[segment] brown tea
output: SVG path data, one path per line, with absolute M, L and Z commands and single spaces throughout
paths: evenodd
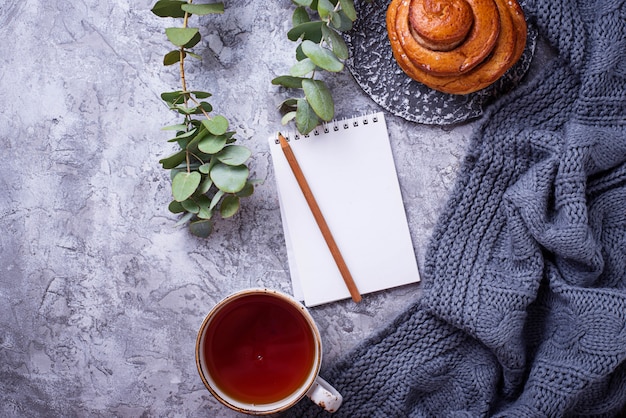
M 280 401 L 297 391 L 309 377 L 316 360 L 316 344 L 314 334 L 309 324 L 297 307 L 282 299 L 268 294 L 250 294 L 231 301 L 218 311 L 210 323 L 205 336 L 203 350 L 207 369 L 215 382 L 225 394 L 240 402 L 252 404 L 266 404 Z

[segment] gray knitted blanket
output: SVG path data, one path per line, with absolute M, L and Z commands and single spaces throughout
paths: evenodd
M 526 15 L 538 27 L 540 35 L 554 47 L 557 57 L 543 70 L 541 75 L 492 105 L 473 137 L 456 186 L 432 236 L 423 273 L 423 297 L 387 327 L 322 374 L 344 394 L 344 404 L 334 417 L 503 417 L 618 416 L 626 402 L 626 0 L 528 0 L 524 5 Z M 306 398 L 284 416 L 311 417 L 327 415 Z

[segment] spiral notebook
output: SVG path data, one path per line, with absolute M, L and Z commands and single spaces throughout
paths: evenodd
M 318 127 L 308 135 L 282 132 L 288 141 L 358 288 L 361 295 L 420 281 L 418 269 L 389 140 L 384 114 L 379 113 L 327 123 Z M 310 307 L 348 298 L 350 294 L 281 148 L 278 142 L 278 133 L 268 139 L 274 168 L 294 296 Z

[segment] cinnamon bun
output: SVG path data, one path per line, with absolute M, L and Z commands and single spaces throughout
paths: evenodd
M 525 47 L 527 30 L 523 12 L 516 0 L 392 0 L 387 10 L 386 19 L 387 30 L 394 57 L 404 72 L 410 77 L 436 90 L 452 94 L 468 94 L 484 88 L 493 83 L 518 61 Z

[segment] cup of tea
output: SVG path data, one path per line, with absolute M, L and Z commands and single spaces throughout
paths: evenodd
M 198 332 L 196 343 L 196 365 L 204 385 L 221 403 L 234 410 L 253 415 L 264 415 L 285 411 L 306 396 L 330 413 L 336 411 L 342 403 L 342 395 L 318 375 L 322 360 L 322 347 L 320 333 L 312 317 L 305 307 L 290 296 L 274 290 L 264 289 L 247 289 L 233 294 L 218 302 L 205 318 Z

